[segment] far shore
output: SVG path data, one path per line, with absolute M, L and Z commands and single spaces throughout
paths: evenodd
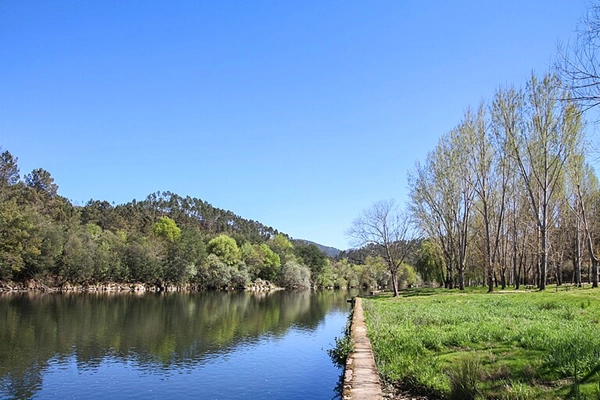
M 177 285 L 167 284 L 157 284 L 153 285 L 140 283 L 118 283 L 112 282 L 92 284 L 72 284 L 68 282 L 59 285 L 55 284 L 50 284 L 34 280 L 23 283 L 19 282 L 0 282 L 0 293 L 35 292 L 70 292 L 117 293 L 175 292 L 192 291 L 200 292 L 213 289 L 206 289 L 194 284 Z M 257 280 L 242 288 L 227 287 L 222 290 L 227 291 L 271 292 L 272 291 L 285 290 L 285 288 L 275 285 L 268 281 Z

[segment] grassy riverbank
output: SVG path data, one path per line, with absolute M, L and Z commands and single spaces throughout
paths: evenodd
M 471 290 L 463 293 L 439 289 L 405 291 L 397 298 L 383 296 L 365 299 L 364 304 L 369 337 L 372 343 L 379 371 L 383 378 L 402 387 L 412 387 L 437 397 L 463 399 L 475 398 L 492 399 L 600 399 L 600 290 L 572 288 L 568 290 L 537 292 L 502 292 L 488 294 L 483 290 Z

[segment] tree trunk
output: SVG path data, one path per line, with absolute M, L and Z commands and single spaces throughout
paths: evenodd
M 579 226 L 577 230 L 576 241 L 576 254 L 575 258 L 576 282 L 578 287 L 582 287 L 581 267 L 581 240 Z
M 398 274 L 396 269 L 392 269 L 391 272 L 392 285 L 394 294 L 394 297 L 398 297 L 399 296 L 398 283 Z
M 447 283 L 446 288 L 449 289 L 453 289 L 454 287 L 454 269 L 451 262 L 448 263 L 447 279 Z
M 488 293 L 492 293 L 494 290 L 494 285 L 493 272 L 494 272 L 492 263 L 491 256 L 492 255 L 488 254 L 487 261 L 488 265 L 487 272 L 487 279 Z
M 512 259 L 514 278 L 515 289 L 518 290 L 520 287 L 520 264 L 518 267 L 517 259 L 518 255 L 518 251 L 516 238 L 516 234 L 515 232 L 515 237 L 513 240 Z M 515 230 L 516 232 L 516 228 L 515 226 Z
M 538 286 L 540 290 L 545 290 L 546 288 L 547 275 L 548 255 L 548 250 L 547 246 L 548 238 L 548 233 L 545 224 L 541 229 L 541 256 L 539 272 L 539 282 Z

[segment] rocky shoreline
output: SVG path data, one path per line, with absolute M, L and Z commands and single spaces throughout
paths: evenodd
M 84 292 L 107 293 L 129 293 L 164 292 L 200 291 L 205 290 L 196 284 L 175 285 L 157 284 L 153 285 L 137 283 L 120 283 L 110 282 L 94 284 L 72 284 L 68 282 L 60 284 L 45 283 L 37 280 L 30 280 L 26 282 L 4 282 L 0 281 L 0 293 L 29 292 Z M 268 281 L 259 279 L 247 285 L 242 290 L 256 292 L 267 292 L 284 289 L 275 285 Z M 226 288 L 226 290 L 233 291 L 242 289 L 234 288 Z

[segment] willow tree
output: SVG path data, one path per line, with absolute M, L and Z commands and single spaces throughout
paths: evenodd
M 414 243 L 414 238 L 410 236 L 412 232 L 411 222 L 406 213 L 399 209 L 393 200 L 384 200 L 375 203 L 369 208 L 362 211 L 359 217 L 355 219 L 346 233 L 355 247 L 365 247 L 373 249 L 377 255 L 384 259 L 391 277 L 394 296 L 398 296 L 398 272 L 402 264 L 411 250 Z
M 556 76 L 548 74 L 540 80 L 533 74 L 523 94 L 516 92 L 512 89 L 498 91 L 495 97 L 495 105 L 503 113 L 516 107 L 516 112 L 523 115 L 519 125 L 511 125 L 509 129 L 505 129 L 510 149 L 510 155 L 514 161 L 527 192 L 531 214 L 536 222 L 540 238 L 539 271 L 538 287 L 543 291 L 546 287 L 548 261 L 550 216 L 556 202 L 559 187 L 565 168 L 565 164 L 574 151 L 575 145 L 582 135 L 579 109 L 572 103 L 558 101 L 567 96 L 562 92 L 560 82 Z

